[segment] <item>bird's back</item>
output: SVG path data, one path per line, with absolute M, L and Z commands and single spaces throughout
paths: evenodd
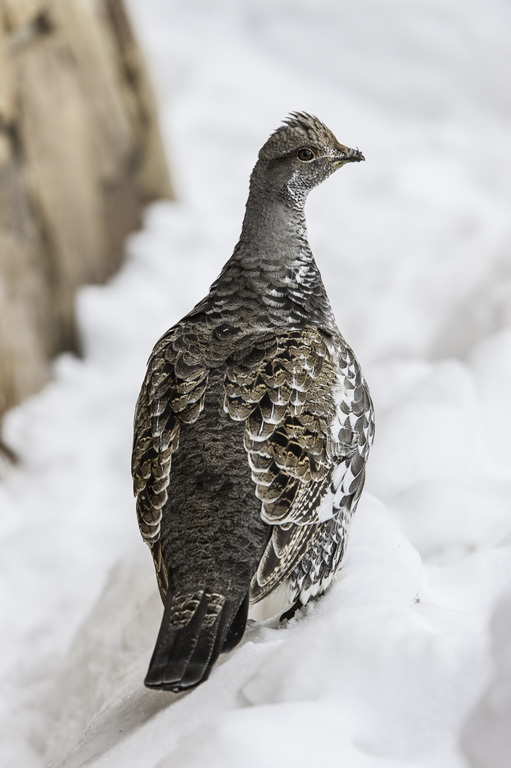
M 181 425 L 179 447 L 173 459 L 171 491 L 164 509 L 161 530 L 161 545 L 164 561 L 170 564 L 170 588 L 186 590 L 196 586 L 198 572 L 206 585 L 226 595 L 239 592 L 239 585 L 243 584 L 246 590 L 269 537 L 269 529 L 260 516 L 260 502 L 256 499 L 244 444 L 244 425 L 231 419 L 224 409 L 224 393 L 225 365 L 208 370 L 208 378 L 202 410 L 195 422 Z

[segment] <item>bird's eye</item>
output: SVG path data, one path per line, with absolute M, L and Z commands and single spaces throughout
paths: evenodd
M 309 162 L 314 159 L 315 156 L 313 151 L 310 148 L 304 147 L 298 150 L 297 155 L 298 159 L 304 162 Z

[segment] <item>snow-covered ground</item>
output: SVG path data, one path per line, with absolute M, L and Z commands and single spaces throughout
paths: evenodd
M 53 763 L 60 768 L 220 768 L 329 765 L 356 768 L 504 768 L 511 752 L 508 724 L 511 716 L 511 157 L 510 12 L 508 0 L 293 0 L 189 0 L 129 0 L 134 22 L 151 64 L 180 202 L 154 204 L 147 212 L 144 228 L 128 241 L 126 265 L 109 286 L 82 289 L 77 305 L 85 353 L 83 361 L 66 355 L 56 361 L 54 382 L 6 418 L 3 437 L 21 456 L 18 467 L 0 467 L 0 610 L 2 627 L 0 665 L 1 768 L 38 768 Z M 345 168 L 312 194 L 307 208 L 310 239 L 342 329 L 363 364 L 376 406 L 377 430 L 365 495 L 356 516 L 345 564 L 329 593 L 287 623 L 251 624 L 241 646 L 219 664 L 206 684 L 186 696 L 151 692 L 141 685 L 162 614 L 150 557 L 137 532 L 129 471 L 132 413 L 148 354 L 156 338 L 201 298 L 231 252 L 239 233 L 250 170 L 265 138 L 293 108 L 316 113 L 344 143 L 362 148 L 367 163 Z

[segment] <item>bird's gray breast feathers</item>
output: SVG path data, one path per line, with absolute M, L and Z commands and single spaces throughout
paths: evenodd
M 168 590 L 167 576 L 159 548 L 161 518 L 172 482 L 172 455 L 179 450 L 180 431 L 201 419 L 211 371 L 221 370 L 223 378 L 223 416 L 244 424 L 244 446 L 263 520 L 272 527 L 272 534 L 251 584 L 251 601 L 259 601 L 289 576 L 297 593 L 332 576 L 342 555 L 349 518 L 359 498 L 364 483 L 364 468 L 374 431 L 373 413 L 369 392 L 352 351 L 339 334 L 328 334 L 312 326 L 292 330 L 270 329 L 223 335 L 202 325 L 178 324 L 163 337 L 154 349 L 136 409 L 133 469 L 138 518 L 142 535 L 152 547 L 162 594 Z M 317 557 L 308 546 L 313 541 Z

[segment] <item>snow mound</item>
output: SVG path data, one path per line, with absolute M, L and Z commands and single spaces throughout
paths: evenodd
M 511 736 L 509 728 L 511 713 L 511 586 L 497 606 L 491 623 L 494 667 L 492 679 L 485 693 L 469 717 L 462 734 L 463 749 L 471 768 L 485 768 L 490 765 L 494 768 L 506 768 L 511 752 Z

